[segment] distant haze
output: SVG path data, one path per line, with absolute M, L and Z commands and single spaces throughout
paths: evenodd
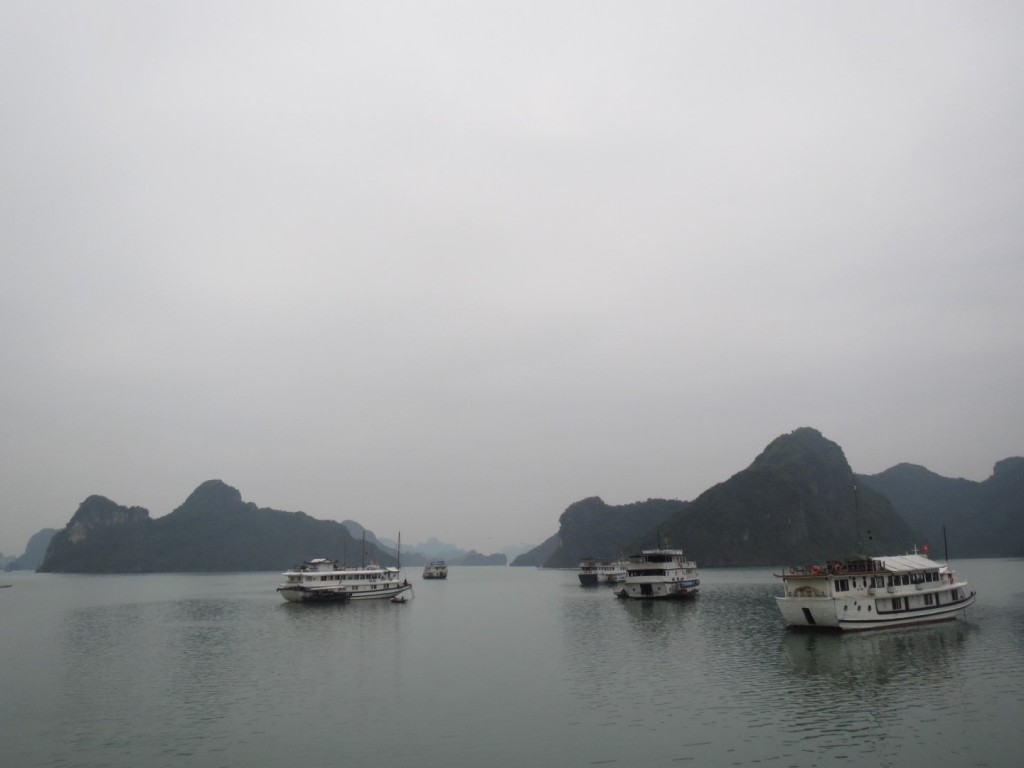
M 0 552 L 19 555 L 33 532 L 63 525 L 90 493 L 166 515 L 203 481 L 220 478 L 257 505 L 361 523 L 379 535 L 414 542 L 432 537 L 486 553 L 553 535 L 566 505 L 596 494 L 612 505 L 654 497 L 689 499 L 744 467 L 776 436 L 809 425 L 842 447 L 855 472 L 872 473 L 909 461 L 943 475 L 984 480 L 997 460 L 1024 453 L 1024 98 L 1024 11 L 1018 2 L 837 3 L 497 2 L 129 3 L 0 3 L 0 362 Z

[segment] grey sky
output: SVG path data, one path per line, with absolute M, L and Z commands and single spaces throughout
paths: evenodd
M 205 479 L 221 478 L 255 503 L 331 519 L 355 518 L 380 534 L 417 542 L 432 535 L 486 552 L 551 535 L 565 506 L 591 494 L 616 504 L 657 497 L 689 499 L 743 468 L 777 435 L 811 425 L 842 446 L 855 471 L 876 472 L 906 460 L 947 475 L 984 480 L 996 460 L 1024 453 L 1024 205 L 1024 4 L 1007 3 L 357 2 L 7 2 L 0 4 L 0 347 L 3 432 L 0 441 L 0 552 L 18 554 L 36 529 L 61 526 L 93 492 L 164 516 Z

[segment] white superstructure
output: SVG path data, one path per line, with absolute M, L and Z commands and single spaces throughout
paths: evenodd
M 790 626 L 846 630 L 863 630 L 953 620 L 975 601 L 976 594 L 947 564 L 934 561 L 916 552 L 898 556 L 862 557 L 792 568 L 776 576 L 782 580 L 784 594 L 776 599 L 784 620 Z
M 285 582 L 279 585 L 277 589 L 284 599 L 293 602 L 333 602 L 355 600 L 391 598 L 412 589 L 407 580 L 402 579 L 398 568 L 381 566 L 376 563 L 361 567 L 348 567 L 340 565 L 335 561 L 318 558 L 306 562 L 296 568 L 284 572 Z

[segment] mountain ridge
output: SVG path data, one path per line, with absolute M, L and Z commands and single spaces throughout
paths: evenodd
M 919 538 L 882 494 L 871 488 L 860 488 L 840 446 L 810 427 L 802 427 L 772 440 L 746 468 L 708 489 L 692 501 L 658 500 L 608 507 L 595 496 L 570 505 L 560 518 L 559 532 L 544 543 L 549 550 L 540 556 L 541 546 L 513 561 L 514 566 L 540 564 L 545 567 L 575 567 L 578 555 L 611 559 L 668 541 L 707 567 L 740 567 L 794 563 L 810 558 L 839 557 L 859 548 L 903 551 Z M 581 507 L 593 513 L 589 524 L 580 514 Z

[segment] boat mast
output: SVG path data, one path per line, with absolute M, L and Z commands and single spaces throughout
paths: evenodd
M 855 520 L 858 556 L 864 557 L 861 529 L 858 489 L 855 482 L 853 485 L 853 491 L 855 507 Z

